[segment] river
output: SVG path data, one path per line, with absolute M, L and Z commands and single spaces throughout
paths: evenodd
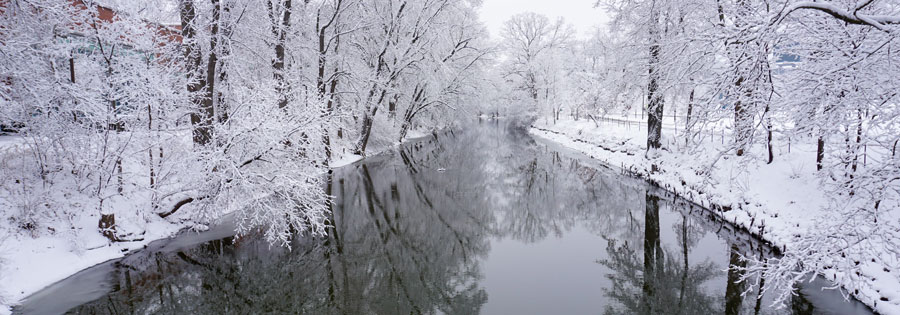
M 744 264 L 739 256 L 772 255 L 770 248 L 704 209 L 549 142 L 533 139 L 525 129 L 503 121 L 490 121 L 402 145 L 396 149 L 334 171 L 327 189 L 335 198 L 327 237 L 296 236 L 289 249 L 269 246 L 259 234 L 234 238 L 232 225 L 225 222 L 203 233 L 185 232 L 176 237 L 151 243 L 146 249 L 84 270 L 27 298 L 14 312 L 30 314 L 128 314 L 137 313 L 192 314 L 296 314 L 725 314 L 872 314 L 861 302 L 843 300 L 839 291 L 819 289 L 828 283 L 820 279 L 803 286 L 784 309 L 770 308 L 771 299 L 736 281 L 742 274 L 727 267 Z

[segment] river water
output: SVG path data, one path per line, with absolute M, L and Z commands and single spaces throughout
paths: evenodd
M 860 302 L 843 300 L 839 292 L 819 290 L 826 283 L 820 279 L 803 286 L 785 308 L 772 308 L 770 299 L 736 281 L 741 275 L 727 267 L 744 264 L 739 256 L 771 255 L 770 248 L 699 207 L 670 196 L 663 191 L 548 142 L 531 138 L 524 129 L 503 121 L 491 121 L 409 143 L 389 152 L 334 171 L 327 189 L 335 198 L 327 237 L 297 237 L 288 249 L 270 246 L 258 235 L 233 238 L 233 226 L 226 222 L 203 233 L 186 232 L 177 237 L 152 243 L 137 253 L 87 269 L 26 299 L 15 313 L 53 314 L 65 312 L 76 314 L 254 314 L 261 313 L 292 314 L 648 314 L 872 314 Z

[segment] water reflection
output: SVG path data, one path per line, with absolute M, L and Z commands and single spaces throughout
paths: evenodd
M 196 246 L 160 246 L 87 271 L 106 281 L 69 279 L 27 300 L 18 313 L 68 309 L 75 314 L 189 313 L 206 314 L 240 313 L 378 314 L 575 313 L 637 314 L 827 314 L 830 309 L 838 314 L 858 311 L 856 303 L 823 303 L 818 292 L 803 291 L 793 300 L 791 309 L 777 310 L 767 308 L 766 298 L 733 281 L 741 276 L 727 267 L 741 263 L 740 255 L 768 255 L 766 247 L 691 204 L 668 197 L 664 192 L 543 143 L 537 143 L 521 129 L 494 122 L 406 145 L 397 150 L 333 172 L 326 188 L 335 197 L 326 238 L 297 237 L 289 250 L 271 247 L 259 237 L 235 238 L 214 236 Z M 581 275 L 582 284 L 567 282 L 562 287 L 543 282 L 525 286 L 508 281 L 491 265 L 509 259 L 512 251 L 531 255 L 500 266 L 512 279 L 539 278 L 532 271 L 562 280 L 562 271 Z M 94 296 L 68 306 L 58 296 L 80 290 L 102 291 L 99 298 Z M 547 256 L 558 256 L 561 266 L 545 265 Z M 572 298 L 561 304 L 559 296 L 579 296 L 586 293 L 592 298 Z M 567 247 L 583 255 L 560 254 Z M 541 246 L 553 242 L 563 249 Z M 522 288 L 534 293 L 526 297 Z
M 676 235 L 677 251 L 664 249 L 662 245 L 660 226 L 660 198 L 646 190 L 645 195 L 643 247 L 637 249 L 628 241 L 620 242 L 615 239 L 610 240 L 607 249 L 609 258 L 599 262 L 612 270 L 608 277 L 614 286 L 605 294 L 620 305 L 609 305 L 604 314 L 712 314 L 721 313 L 721 309 L 716 306 L 720 301 L 713 292 L 709 292 L 704 287 L 705 283 L 715 278 L 724 268 L 716 265 L 708 259 L 698 262 L 691 262 L 689 253 L 706 231 L 703 226 L 699 226 L 686 214 L 680 214 L 680 219 L 673 228 Z

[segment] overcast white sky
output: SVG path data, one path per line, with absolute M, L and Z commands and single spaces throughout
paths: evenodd
M 481 17 L 491 34 L 492 38 L 498 38 L 504 22 L 514 15 L 519 13 L 531 11 L 547 16 L 553 20 L 557 17 L 563 17 L 567 23 L 572 24 L 578 33 L 578 38 L 586 38 L 594 25 L 606 23 L 606 14 L 602 8 L 594 8 L 595 0 L 484 0 L 480 12 Z

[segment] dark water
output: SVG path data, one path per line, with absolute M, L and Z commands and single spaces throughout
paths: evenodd
M 290 249 L 272 248 L 259 237 L 232 238 L 228 223 L 201 234 L 191 233 L 155 243 L 138 253 L 88 269 L 28 298 L 17 313 L 130 314 L 134 313 L 205 314 L 309 313 L 315 314 L 866 314 L 870 312 L 858 302 L 845 302 L 837 291 L 820 291 L 821 282 L 804 287 L 785 309 L 772 309 L 768 296 L 757 301 L 758 294 L 733 281 L 741 276 L 727 266 L 741 263 L 739 255 L 769 255 L 768 248 L 694 205 L 679 201 L 637 179 L 626 177 L 554 145 L 533 139 L 525 131 L 501 122 L 491 122 L 403 146 L 397 150 L 336 171 L 328 188 L 335 197 L 333 227 L 325 238 L 297 238 Z

